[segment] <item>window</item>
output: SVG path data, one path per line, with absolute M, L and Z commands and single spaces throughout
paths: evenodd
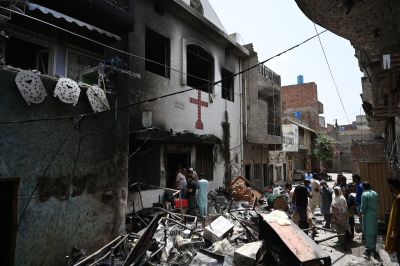
M 196 45 L 187 45 L 187 52 L 187 85 L 200 90 L 210 93 L 212 92 L 212 85 L 209 83 L 214 81 L 214 60 L 212 56 L 206 51 L 200 47 Z
M 204 173 L 205 178 L 210 181 L 214 180 L 213 179 L 213 172 L 214 168 L 213 159 L 214 158 L 213 153 L 213 146 L 211 145 L 205 145 L 203 146 L 196 146 L 196 170 L 198 174 L 203 173 Z
M 170 78 L 170 40 L 167 38 L 155 32 L 148 28 L 146 28 L 145 39 L 145 57 L 151 61 L 145 61 L 145 70 L 164 77 Z
M 230 72 L 224 69 L 222 69 L 222 98 L 233 102 L 234 100 L 234 80 L 233 73 Z
M 86 54 L 76 51 L 67 49 L 67 63 L 68 61 L 67 70 L 67 77 L 72 79 L 76 81 L 80 81 L 91 84 L 97 84 L 97 68 L 99 63 L 103 61 L 100 57 L 90 56 Z
M 50 49 L 45 47 L 15 38 L 10 38 L 7 43 L 5 55 L 6 57 L 6 64 L 14 67 L 23 69 L 27 70 L 31 70 L 35 69 L 39 71 L 44 74 L 52 74 L 52 65 L 53 55 Z

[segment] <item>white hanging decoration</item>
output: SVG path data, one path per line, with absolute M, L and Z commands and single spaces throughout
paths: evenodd
M 110 108 L 106 95 L 105 91 L 97 85 L 92 85 L 94 86 L 88 86 L 87 89 L 86 93 L 91 106 L 94 112 L 102 112 L 110 109 Z
M 68 78 L 59 78 L 54 91 L 54 97 L 58 97 L 62 102 L 69 104 L 73 104 L 75 107 L 78 102 L 80 94 L 81 89 L 80 88 L 76 82 Z
M 32 103 L 37 104 L 43 102 L 47 94 L 46 90 L 38 74 L 31 71 L 26 70 L 22 70 L 15 76 L 15 82 L 22 96 L 28 105 Z

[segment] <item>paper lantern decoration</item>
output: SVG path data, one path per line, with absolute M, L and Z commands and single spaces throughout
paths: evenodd
M 78 84 L 74 81 L 68 78 L 59 78 L 54 91 L 54 97 L 58 97 L 62 102 L 69 104 L 73 104 L 75 107 L 78 102 L 81 90 Z
M 110 108 L 106 95 L 105 91 L 103 89 L 96 85 L 92 86 L 88 86 L 87 89 L 86 93 L 91 106 L 94 112 L 102 112 L 110 109 Z
M 15 80 L 16 84 L 22 96 L 29 106 L 32 102 L 36 104 L 43 102 L 47 94 L 46 90 L 38 74 L 31 71 L 26 70 L 22 70 L 16 75 Z

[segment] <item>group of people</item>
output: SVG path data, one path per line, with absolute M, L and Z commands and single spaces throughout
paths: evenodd
M 293 222 L 303 229 L 313 227 L 313 217 L 316 207 L 319 207 L 325 223 L 323 227 L 335 230 L 338 235 L 339 241 L 339 245 L 346 249 L 348 243 L 354 238 L 355 224 L 355 216 L 359 217 L 363 235 L 366 242 L 366 255 L 369 256 L 376 252 L 376 245 L 378 230 L 379 194 L 372 189 L 370 182 L 361 182 L 361 177 L 357 174 L 352 175 L 352 183 L 347 183 L 346 177 L 341 174 L 338 175 L 337 181 L 331 189 L 325 180 L 320 181 L 307 174 L 304 179 L 304 183 L 293 188 L 291 184 L 286 184 L 285 189 L 286 198 L 289 200 L 290 212 Z M 392 179 L 389 183 L 393 192 L 397 196 L 392 212 L 392 216 L 390 220 L 386 242 L 386 248 L 392 252 L 397 251 L 398 257 L 400 253 L 400 180 Z
M 193 168 L 179 168 L 176 177 L 176 187 L 180 192 L 180 198 L 184 199 L 188 199 L 189 203 L 189 214 L 194 215 L 196 214 L 196 209 L 198 209 L 199 215 L 204 218 L 207 214 L 208 192 L 208 182 L 205 178 L 203 173 L 198 174 Z

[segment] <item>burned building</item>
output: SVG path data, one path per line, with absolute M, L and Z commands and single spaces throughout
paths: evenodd
M 243 161 L 244 167 L 244 176 L 261 187 L 271 185 L 275 182 L 281 182 L 285 181 L 286 171 L 286 164 L 284 161 L 284 156 L 281 150 L 282 145 L 281 120 L 281 77 L 264 65 L 260 65 L 243 74 L 243 119 L 244 145 L 243 143 L 244 155 Z M 244 46 L 249 50 L 250 54 L 243 62 L 243 67 L 246 69 L 259 63 L 257 54 L 254 50 L 252 44 Z
M 240 174 L 241 153 L 240 104 L 241 83 L 239 77 L 234 74 L 240 71 L 240 59 L 249 52 L 228 35 L 211 6 L 207 0 L 196 1 L 180 0 L 159 1 L 138 0 L 136 4 L 135 13 L 136 22 L 131 37 L 135 40 L 130 47 L 130 51 L 140 57 L 145 57 L 146 61 L 132 59 L 133 70 L 142 75 L 141 79 L 135 81 L 135 87 L 142 89 L 130 90 L 130 99 L 134 102 L 148 101 L 132 109 L 130 113 L 130 144 L 131 156 L 129 162 L 129 175 L 132 183 L 140 182 L 158 186 L 174 187 L 178 167 L 192 167 L 199 173 L 203 173 L 210 182 L 211 189 L 222 185 L 232 177 Z M 159 201 L 163 194 L 152 192 L 142 192 L 144 205 Z
M 117 108 L 127 102 L 131 76 L 118 71 L 117 65 L 109 72 L 110 59 L 116 56 L 125 58 L 113 48 L 127 50 L 128 34 L 133 25 L 130 1 L 85 0 L 81 1 L 46 1 L 38 0 L 34 3 L 26 1 L 3 1 L 0 6 L 1 53 L 0 80 L 1 99 L 0 134 L 0 162 L 1 236 L 0 265 L 62 265 L 74 247 L 83 247 L 89 250 L 94 250 L 112 239 L 123 230 L 126 208 L 128 167 L 128 111 Z M 102 74 L 98 67 L 101 62 L 104 70 Z M 93 113 L 110 109 L 114 111 Z

